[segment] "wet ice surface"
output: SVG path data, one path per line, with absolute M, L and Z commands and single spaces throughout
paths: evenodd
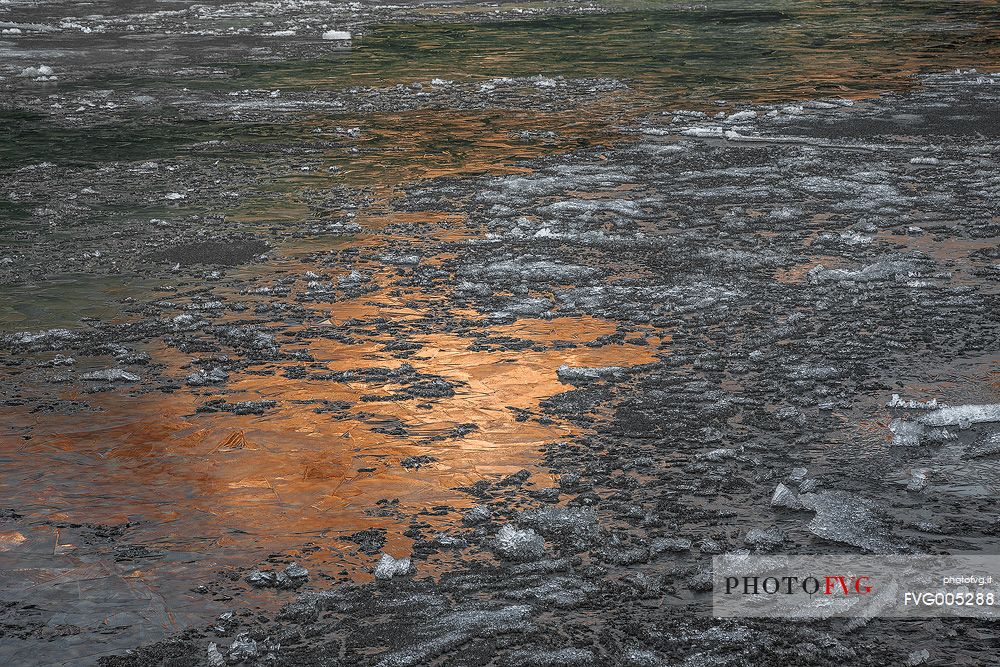
M 997 446 L 997 76 L 968 73 L 872 82 L 855 71 L 817 85 L 814 68 L 773 88 L 752 73 L 775 67 L 765 57 L 725 94 L 782 102 L 715 105 L 704 89 L 673 81 L 693 103 L 681 109 L 663 98 L 673 60 L 651 69 L 512 57 L 491 42 L 502 32 L 506 49 L 553 42 L 559 23 L 466 25 L 456 49 L 494 49 L 472 69 L 408 56 L 414 39 L 439 40 L 442 27 L 379 29 L 379 16 L 424 21 L 426 9 L 280 3 L 134 7 L 115 19 L 116 2 L 71 19 L 42 3 L 1 27 L 13 63 L 0 82 L 10 94 L 3 183 L 3 484 L 7 491 L 0 527 L 5 634 L 0 653 L 8 663 L 85 664 L 105 653 L 109 664 L 207 663 L 318 664 L 340 655 L 349 664 L 416 665 L 447 658 L 459 664 L 894 664 L 924 643 L 940 661 L 976 664 L 992 629 L 974 624 L 871 624 L 845 635 L 837 626 L 715 623 L 707 615 L 710 554 L 739 550 L 801 553 L 991 551 L 996 536 Z M 957 42 L 992 29 L 973 3 L 965 16 L 886 19 L 897 39 L 871 47 L 873 69 L 898 60 L 894 76 L 933 52 L 914 50 L 915 35 L 952 33 Z M 789 71 L 810 62 L 794 36 L 831 15 L 682 11 L 649 19 L 655 36 L 717 20 L 785 36 Z M 613 17 L 567 25 L 620 48 L 639 33 Z M 985 40 L 955 53 L 953 65 L 995 63 Z M 129 65 L 79 53 L 142 42 Z M 711 39 L 695 72 L 731 76 Z M 874 100 L 845 99 L 850 92 L 916 85 L 915 91 Z M 322 34 L 351 29 L 353 52 Z M 453 8 L 466 19 L 505 10 Z M 367 76 L 354 73 L 359 57 L 373 57 Z M 226 65 L 237 54 L 260 68 Z M 178 642 L 152 643 L 189 629 Z

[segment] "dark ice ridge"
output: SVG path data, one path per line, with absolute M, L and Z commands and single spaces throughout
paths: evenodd
M 544 402 L 546 412 L 578 423 L 584 435 L 545 446 L 544 463 L 560 482 L 556 489 L 538 489 L 529 472 L 465 489 L 477 502 L 442 535 L 429 535 L 416 522 L 408 533 L 418 539 L 412 562 L 385 554 L 376 583 L 309 587 L 273 618 L 248 617 L 222 638 L 198 629 L 102 662 L 106 665 L 188 664 L 349 665 L 884 665 L 927 660 L 961 664 L 994 630 L 975 621 L 766 622 L 712 620 L 707 592 L 710 555 L 726 551 L 805 553 L 982 551 L 1000 534 L 992 495 L 968 484 L 978 469 L 958 464 L 972 460 L 995 464 L 998 408 L 982 362 L 995 354 L 998 329 L 998 109 L 1000 76 L 958 73 L 925 78 L 919 91 L 856 104 L 835 101 L 752 108 L 719 117 L 666 113 L 633 128 L 635 143 L 538 160 L 529 175 L 432 183 L 412 190 L 404 207 L 432 211 L 439 195 L 485 230 L 484 238 L 448 247 L 457 256 L 429 280 L 453 289 L 456 303 L 502 319 L 590 314 L 620 322 L 624 331 L 641 325 L 670 338 L 658 361 L 624 373 L 607 371 L 571 378 L 575 387 Z M 72 349 L 73 335 L 57 333 L 7 340 L 8 345 Z M 431 572 L 423 557 L 446 547 L 452 556 L 444 570 Z M 892 419 L 918 424 L 905 442 L 893 442 Z M 948 369 L 968 369 L 957 391 L 939 380 Z M 376 534 L 356 537 L 374 554 L 382 546 Z

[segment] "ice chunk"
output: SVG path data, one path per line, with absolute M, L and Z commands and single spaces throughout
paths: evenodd
M 291 579 L 296 580 L 305 580 L 308 576 L 308 570 L 302 566 L 292 561 L 284 570 L 284 574 Z
M 235 639 L 229 648 L 228 655 L 228 662 L 235 663 L 253 659 L 258 656 L 259 650 L 256 641 L 250 637 L 249 633 L 240 633 Z
M 784 541 L 784 535 L 781 530 L 775 527 L 768 529 L 755 528 L 750 529 L 744 537 L 744 543 L 758 549 L 770 549 L 775 547 Z
M 521 523 L 535 527 L 541 534 L 550 536 L 555 535 L 572 538 L 576 541 L 586 543 L 597 537 L 599 530 L 596 514 L 589 507 L 543 507 L 525 511 L 520 518 Z
M 930 410 L 934 410 L 940 407 L 936 398 L 925 402 L 920 402 L 912 399 L 908 400 L 902 399 L 899 394 L 893 393 L 890 402 L 887 402 L 886 407 L 898 409 L 909 409 L 914 410 L 919 409 Z
M 36 67 L 25 67 L 18 75 L 20 78 L 28 78 L 48 80 L 50 78 L 54 78 L 54 71 L 52 67 L 45 65 L 41 65 Z
M 137 382 L 141 379 L 138 375 L 118 368 L 113 368 L 86 373 L 81 375 L 81 379 L 89 381 L 122 382 Z
M 898 553 L 908 551 L 908 546 L 893 537 L 880 510 L 874 501 L 842 491 L 822 491 L 824 492 L 801 494 L 800 499 L 805 507 L 817 513 L 808 525 L 808 529 L 814 534 L 822 538 L 851 545 L 875 553 Z
M 352 35 L 349 31 L 329 30 L 322 33 L 322 39 L 327 40 L 348 41 L 352 39 Z
M 622 367 L 613 366 L 611 367 L 571 367 L 564 364 L 557 369 L 557 376 L 560 381 L 566 383 L 581 383 L 592 382 L 597 380 L 617 378 L 623 375 L 626 370 Z
M 987 434 L 971 446 L 967 452 L 967 456 L 972 457 L 982 457 L 1000 453 L 1000 431 Z
M 734 113 L 727 117 L 725 122 L 730 123 L 737 123 L 755 119 L 758 115 L 756 111 L 750 110 L 745 110 Z
M 401 558 L 397 559 L 387 553 L 383 553 L 374 570 L 374 575 L 377 579 L 384 580 L 388 580 L 394 577 L 409 574 L 413 568 L 410 558 Z
M 499 556 L 508 560 L 521 561 L 535 560 L 541 557 L 544 553 L 545 546 L 543 538 L 530 528 L 521 531 L 508 523 L 501 528 L 494 541 L 494 549 Z
M 918 492 L 924 489 L 927 485 L 927 474 L 925 469 L 914 469 L 911 474 L 911 478 L 908 482 L 907 487 L 907 491 Z
M 31 347 L 35 348 L 48 347 L 54 349 L 64 344 L 71 343 L 79 339 L 81 335 L 66 329 L 58 328 L 40 331 L 26 331 L 18 332 L 5 336 L 0 336 L 0 341 L 12 347 Z
M 972 424 L 987 422 L 1000 422 L 1000 404 L 968 404 L 966 405 L 940 408 L 934 411 L 919 417 L 918 421 L 925 426 L 958 426 L 965 429 Z
M 781 507 L 798 510 L 804 508 L 797 495 L 788 487 L 780 482 L 776 487 L 772 496 L 770 503 L 772 507 Z
M 723 138 L 725 135 L 725 130 L 721 127 L 695 127 L 693 128 L 688 128 L 681 131 L 680 134 L 699 138 Z
M 892 444 L 895 446 L 915 446 L 920 445 L 925 431 L 924 427 L 918 422 L 899 419 L 894 419 L 890 424 L 890 430 L 893 434 Z
M 626 648 L 622 655 L 622 663 L 628 667 L 659 667 L 666 663 L 654 652 L 633 646 Z
M 207 651 L 207 660 L 209 667 L 223 667 L 226 663 L 225 658 L 218 649 L 218 645 L 214 642 L 210 642 Z
M 678 553 L 688 551 L 692 548 L 692 540 L 684 538 L 673 538 L 661 537 L 650 540 L 650 552 L 654 555 L 665 552 L 673 552 Z
M 806 274 L 810 283 L 819 284 L 848 281 L 861 282 L 887 281 L 896 279 L 897 276 L 907 276 L 916 269 L 912 262 L 899 260 L 885 260 L 862 266 L 856 269 L 828 269 L 820 263 Z
M 264 588 L 272 587 L 284 589 L 294 589 L 302 585 L 308 578 L 308 570 L 294 562 L 288 565 L 283 572 L 271 570 L 254 570 L 246 579 L 253 587 Z
M 737 454 L 736 450 L 729 448 L 720 448 L 698 455 L 698 459 L 714 462 L 720 462 L 727 459 L 735 458 Z
M 187 384 L 191 386 L 201 386 L 220 383 L 225 381 L 229 377 L 227 373 L 220 368 L 216 367 L 206 371 L 203 369 L 189 375 L 186 379 Z
M 458 271 L 459 276 L 473 276 L 482 280 L 495 281 L 541 282 L 556 283 L 572 283 L 590 278 L 597 272 L 595 268 L 564 264 L 527 256 L 511 260 L 497 261 L 481 267 L 467 266 Z

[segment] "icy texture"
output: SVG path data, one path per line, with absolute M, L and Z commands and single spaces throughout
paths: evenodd
M 923 426 L 918 422 L 899 419 L 894 419 L 890 424 L 890 430 L 893 435 L 892 445 L 897 446 L 916 446 L 921 444 L 925 430 Z
M 654 555 L 665 552 L 673 552 L 677 553 L 689 551 L 692 547 L 691 540 L 684 538 L 673 538 L 662 537 L 654 538 L 650 543 L 650 552 Z
M 86 373 L 81 375 L 81 379 L 89 381 L 124 382 L 137 382 L 141 379 L 138 375 L 124 370 L 115 368 L 116 369 L 108 369 Z
M 459 275 L 491 281 L 502 281 L 564 283 L 572 283 L 590 278 L 598 272 L 592 268 L 558 263 L 528 256 L 515 259 L 495 262 L 480 267 L 468 266 L 459 271 Z
M 972 457 L 982 457 L 1000 453 L 1000 432 L 992 432 L 984 436 L 978 440 L 971 446 L 967 452 L 967 456 Z
M 499 556 L 508 560 L 523 561 L 535 560 L 542 557 L 545 547 L 543 538 L 530 528 L 522 530 L 517 529 L 510 524 L 506 524 L 501 528 L 494 541 L 494 549 Z
M 758 528 L 751 528 L 744 537 L 745 544 L 760 549 L 770 549 L 775 547 L 784 541 L 784 534 L 777 528 L 764 529 Z
M 924 489 L 928 484 L 926 471 L 922 469 L 912 470 L 911 477 L 907 484 L 907 491 L 918 492 Z
M 879 509 L 873 501 L 842 491 L 824 491 L 824 492 L 804 494 L 799 497 L 805 507 L 816 512 L 816 516 L 808 525 L 809 531 L 822 538 L 855 546 L 874 553 L 900 553 L 908 550 L 905 545 L 893 537 Z
M 571 367 L 567 365 L 561 365 L 557 370 L 557 374 L 559 381 L 566 383 L 584 383 L 604 379 L 611 379 L 616 378 L 624 374 L 624 367 Z
M 479 505 L 466 512 L 463 516 L 463 523 L 467 525 L 477 525 L 489 521 L 492 517 L 492 511 L 489 506 L 483 505 Z
M 229 647 L 227 661 L 232 663 L 236 663 L 252 659 L 257 657 L 259 653 L 257 642 L 250 637 L 249 633 L 240 633 Z
M 376 578 L 382 580 L 388 580 L 394 577 L 409 574 L 412 568 L 411 558 L 401 558 L 397 559 L 386 553 L 383 553 L 381 558 L 375 568 L 373 573 Z
M 521 521 L 533 526 L 546 535 L 556 534 L 593 535 L 598 532 L 597 519 L 595 513 L 590 508 L 582 507 L 544 507 L 527 511 L 521 516 Z
M 464 644 L 474 637 L 490 637 L 513 632 L 525 632 L 533 628 L 530 621 L 531 607 L 527 605 L 516 605 L 498 609 L 466 609 L 444 614 L 430 621 L 424 632 L 426 638 L 416 644 L 386 654 L 376 663 L 377 667 L 412 667 L 429 664 L 434 657 Z
M 622 658 L 622 663 L 628 667 L 658 667 L 666 663 L 654 652 L 636 647 L 627 647 L 623 653 Z
M 286 566 L 284 571 L 264 570 L 254 570 L 246 579 L 252 586 L 260 588 L 267 588 L 271 587 L 285 589 L 293 589 L 302 585 L 308 579 L 308 570 L 294 562 Z
M 1000 422 L 1000 404 L 988 404 L 976 405 L 965 405 L 941 408 L 919 417 L 919 422 L 924 425 L 937 427 L 946 426 L 958 426 L 966 429 L 970 424 L 993 422 Z
M 939 409 L 939 405 L 937 399 L 932 399 L 926 402 L 922 402 L 911 399 L 907 400 L 902 399 L 899 394 L 894 393 L 886 406 L 890 408 L 915 410 L 917 409 L 930 410 Z
M 207 660 L 209 667 L 221 667 L 226 664 L 225 658 L 219 650 L 218 645 L 214 642 L 210 642 L 207 651 Z
M 41 65 L 36 67 L 26 67 L 17 75 L 22 78 L 30 78 L 46 80 L 50 78 L 54 78 L 54 71 L 52 67 L 45 65 Z
M 905 277 L 915 270 L 913 263 L 908 261 L 890 260 L 885 260 L 853 269 L 827 269 L 822 265 L 818 265 L 808 272 L 808 277 L 811 282 L 819 284 L 844 281 L 863 282 L 886 281 L 893 280 L 899 277 Z
M 220 383 L 228 379 L 228 374 L 221 368 L 216 367 L 209 370 L 200 370 L 189 375 L 186 379 L 186 383 L 191 386 L 201 386 Z
M 573 667 L 581 665 L 597 665 L 594 654 L 590 650 L 575 648 L 563 648 L 554 650 L 517 651 L 511 656 L 514 664 L 521 665 L 525 667 Z

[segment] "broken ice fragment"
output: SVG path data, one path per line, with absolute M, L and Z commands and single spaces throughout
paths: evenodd
M 919 409 L 928 410 L 933 410 L 940 407 L 936 398 L 925 402 L 922 402 L 911 399 L 907 400 L 902 399 L 899 394 L 894 393 L 886 406 L 890 408 L 915 410 Z
M 373 572 L 376 579 L 385 580 L 389 580 L 396 576 L 405 575 L 411 572 L 412 566 L 410 558 L 401 558 L 397 559 L 387 553 L 383 553 Z
M 928 426 L 959 426 L 959 428 L 967 428 L 972 424 L 987 422 L 1000 422 L 1000 404 L 968 404 L 957 406 L 940 408 L 934 411 L 919 417 L 919 423 Z
M 52 77 L 54 76 L 54 71 L 52 67 L 45 65 L 41 65 L 36 67 L 26 67 L 17 75 L 22 78 L 32 78 L 34 79 Z
M 729 448 L 720 448 L 698 455 L 698 459 L 713 462 L 720 462 L 727 459 L 735 458 L 737 453 L 736 450 Z
M 283 572 L 279 572 L 271 570 L 255 570 L 247 577 L 246 581 L 256 588 L 266 588 L 271 587 L 285 589 L 294 589 L 302 585 L 308 579 L 308 570 L 294 562 L 288 565 Z
M 571 367 L 564 364 L 557 369 L 557 376 L 560 381 L 564 383 L 582 383 L 605 379 L 616 378 L 625 373 L 623 367 Z
M 793 482 L 798 483 L 802 482 L 806 477 L 808 473 L 807 469 L 803 467 L 797 467 L 792 469 L 788 475 L 788 479 Z
M 225 658 L 218 649 L 218 645 L 214 642 L 210 642 L 207 651 L 207 660 L 210 667 L 221 667 L 226 664 Z
M 1000 453 L 1000 431 L 995 431 L 984 436 L 977 440 L 967 451 L 966 456 L 974 458 L 987 456 Z
M 851 545 L 875 553 L 898 553 L 908 551 L 907 545 L 893 537 L 888 527 L 884 516 L 874 501 L 842 491 L 822 491 L 824 492 L 802 494 L 799 498 L 806 508 L 815 511 L 816 515 L 807 527 L 816 535 L 826 539 Z
M 535 560 L 543 556 L 545 547 L 543 538 L 530 528 L 522 530 L 517 529 L 508 524 L 503 526 L 497 535 L 493 543 L 495 552 L 504 559 L 519 561 Z
M 228 374 L 220 368 L 216 367 L 210 370 L 200 370 L 189 375 L 186 379 L 187 384 L 191 386 L 201 386 L 223 382 L 228 378 Z
M 780 529 L 775 527 L 769 529 L 751 528 L 744 537 L 744 543 L 755 548 L 764 550 L 771 549 L 784 542 L 784 535 Z
M 352 40 L 352 35 L 349 31 L 329 30 L 322 33 L 322 39 L 326 40 L 347 41 Z
M 231 645 L 228 652 L 228 662 L 235 663 L 256 658 L 259 652 L 257 646 L 257 642 L 250 637 L 249 633 L 240 633 Z
M 920 445 L 925 429 L 919 422 L 895 419 L 890 423 L 890 430 L 893 434 L 892 444 L 895 446 L 915 446 Z
M 780 482 L 775 489 L 770 502 L 772 507 L 783 507 L 796 510 L 804 508 L 801 502 L 794 492 L 788 487 Z
M 479 505 L 474 507 L 465 513 L 462 518 L 463 523 L 470 526 L 475 525 L 489 521 L 492 517 L 492 511 L 487 505 Z
M 693 547 L 691 540 L 684 538 L 670 538 L 663 537 L 659 538 L 654 538 L 650 543 L 650 552 L 654 555 L 665 552 L 684 552 L 689 550 Z
M 918 492 L 924 489 L 927 485 L 927 475 L 925 470 L 921 469 L 912 470 L 912 475 L 906 487 L 908 491 L 914 492 Z
M 124 370 L 115 368 L 96 371 L 91 372 L 81 375 L 81 379 L 89 381 L 122 382 L 138 382 L 141 378 L 137 375 Z

